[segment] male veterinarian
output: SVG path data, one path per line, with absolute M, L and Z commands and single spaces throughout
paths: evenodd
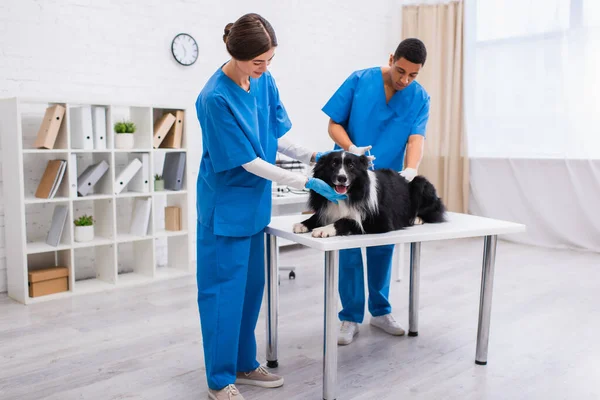
M 339 148 L 361 155 L 370 150 L 375 158 L 375 168 L 390 168 L 396 170 L 410 182 L 415 176 L 423 153 L 424 136 L 429 115 L 429 96 L 423 87 L 414 80 L 426 61 L 426 48 L 420 40 L 412 38 L 401 42 L 389 60 L 389 66 L 366 69 L 352 73 L 322 109 L 330 118 L 328 129 L 329 134 Z M 342 323 L 337 344 L 346 345 L 353 341 L 363 320 L 365 303 L 363 269 L 361 253 L 359 248 L 340 251 L 339 291 L 343 309 L 338 315 Z M 391 306 L 388 300 L 392 265 L 393 245 L 367 248 L 368 301 L 369 311 L 372 316 L 370 324 L 392 335 L 402 336 L 405 332 L 391 315 Z

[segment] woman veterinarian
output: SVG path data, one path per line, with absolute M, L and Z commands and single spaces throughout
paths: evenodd
M 286 141 L 282 136 L 291 129 L 291 124 L 279 95 L 274 79 L 267 71 L 277 46 L 276 35 L 270 23 L 257 14 L 246 14 L 225 28 L 224 40 L 231 59 L 219 68 L 208 81 L 197 98 L 196 105 L 197 115 L 202 129 L 203 151 L 197 185 L 197 270 L 198 302 L 203 340 L 206 373 L 210 399 L 244 400 L 234 384 L 246 384 L 264 387 L 278 387 L 283 385 L 283 378 L 270 373 L 256 361 L 255 330 L 264 290 L 264 229 L 270 221 L 271 209 L 271 180 L 298 189 L 308 188 L 335 202 L 346 197 L 338 194 L 323 181 L 287 171 L 274 165 L 277 151 L 308 164 L 316 160 L 321 155 Z

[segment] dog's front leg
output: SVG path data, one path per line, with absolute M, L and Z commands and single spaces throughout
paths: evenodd
M 348 235 L 364 233 L 363 232 L 360 225 L 354 219 L 346 218 L 341 218 L 333 223 L 313 230 L 312 236 L 324 238 L 324 237 L 341 236 Z
M 319 219 L 316 213 L 311 216 L 311 217 L 304 221 L 303 222 L 294 224 L 293 228 L 293 232 L 296 233 L 305 233 L 311 231 L 317 227 L 320 226 L 319 221 Z

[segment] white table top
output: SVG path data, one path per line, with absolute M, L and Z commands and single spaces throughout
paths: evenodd
M 293 225 L 306 219 L 310 215 L 294 215 L 273 217 L 270 224 L 266 229 L 266 233 L 292 241 L 322 251 L 326 251 L 393 244 L 430 241 L 506 234 L 523 232 L 527 229 L 525 225 L 511 222 L 458 213 L 448 212 L 448 222 L 436 224 L 426 224 L 415 226 L 402 230 L 379 234 L 340 236 L 328 238 L 312 238 L 311 233 L 297 234 L 292 232 Z

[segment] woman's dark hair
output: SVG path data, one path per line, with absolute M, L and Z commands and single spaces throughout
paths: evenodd
M 421 40 L 414 38 L 409 38 L 402 41 L 398 46 L 394 54 L 394 62 L 401 58 L 404 58 L 410 62 L 415 64 L 419 64 L 424 65 L 427 57 L 427 52 L 424 44 Z
M 254 13 L 242 15 L 235 23 L 228 23 L 224 30 L 223 40 L 226 44 L 227 51 L 235 59 L 242 61 L 248 61 L 266 52 L 272 48 L 277 46 L 277 40 L 274 29 L 268 21 L 259 15 Z

